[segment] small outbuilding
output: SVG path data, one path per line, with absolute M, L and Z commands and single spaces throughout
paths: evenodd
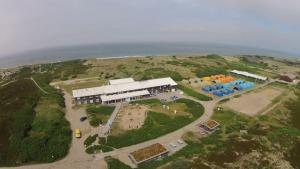
M 286 82 L 290 82 L 291 83 L 295 81 L 293 80 L 295 80 L 297 76 L 295 74 L 289 73 L 285 73 L 287 74 L 284 74 L 280 76 L 280 80 L 282 80 Z
M 220 125 L 217 121 L 213 120 L 210 120 L 204 123 L 202 123 L 198 126 L 202 128 L 207 132 L 210 133 L 216 131 Z

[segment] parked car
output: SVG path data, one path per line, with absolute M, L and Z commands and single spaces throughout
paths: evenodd
M 172 96 L 170 99 L 174 101 L 178 99 L 178 97 L 176 96 Z
M 80 129 L 75 129 L 75 137 L 77 138 L 81 138 L 81 133 Z
M 87 118 L 88 117 L 84 116 L 80 118 L 81 123 L 82 122 L 86 120 Z

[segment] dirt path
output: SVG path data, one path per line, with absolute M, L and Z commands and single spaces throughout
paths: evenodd
M 37 82 L 31 77 L 30 79 L 31 79 L 34 83 L 43 93 L 48 94 L 48 92 L 47 92 L 39 86 Z

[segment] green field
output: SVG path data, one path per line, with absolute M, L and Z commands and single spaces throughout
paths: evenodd
M 151 111 L 149 112 L 142 128 L 131 130 L 116 136 L 109 136 L 108 139 L 107 145 L 118 148 L 135 144 L 148 140 L 156 138 L 160 136 L 176 130 L 190 123 L 200 117 L 204 112 L 203 106 L 199 103 L 186 99 L 179 99 L 175 102 L 186 104 L 188 108 L 185 110 L 192 115 L 191 117 L 183 116 L 179 116 L 171 117 L 164 114 Z M 153 99 L 149 101 L 137 101 L 140 103 L 152 104 L 156 104 L 163 105 L 160 102 Z
M 108 166 L 108 169 L 132 169 L 131 167 L 125 164 L 119 160 L 111 157 L 106 157 L 105 160 Z
M 178 87 L 178 89 L 182 90 L 184 93 L 197 99 L 203 101 L 208 101 L 213 99 L 210 97 L 195 91 L 192 89 L 188 87 L 186 87 L 182 85 L 179 84 L 177 87 Z

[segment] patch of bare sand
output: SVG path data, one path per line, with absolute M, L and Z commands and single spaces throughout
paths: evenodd
M 223 104 L 225 108 L 226 107 L 245 114 L 250 116 L 254 116 L 255 115 L 272 103 L 272 99 L 273 100 L 280 95 L 283 91 L 282 89 L 269 88 L 265 88 L 265 89 L 254 92 L 248 93 L 238 98 L 234 98 L 227 102 Z
M 141 105 L 135 105 L 127 104 L 129 105 L 124 105 L 119 113 L 120 114 L 120 118 L 119 125 L 121 129 L 126 130 L 136 129 L 141 127 L 144 123 L 144 121 L 146 117 L 146 111 L 149 109 L 145 106 Z

